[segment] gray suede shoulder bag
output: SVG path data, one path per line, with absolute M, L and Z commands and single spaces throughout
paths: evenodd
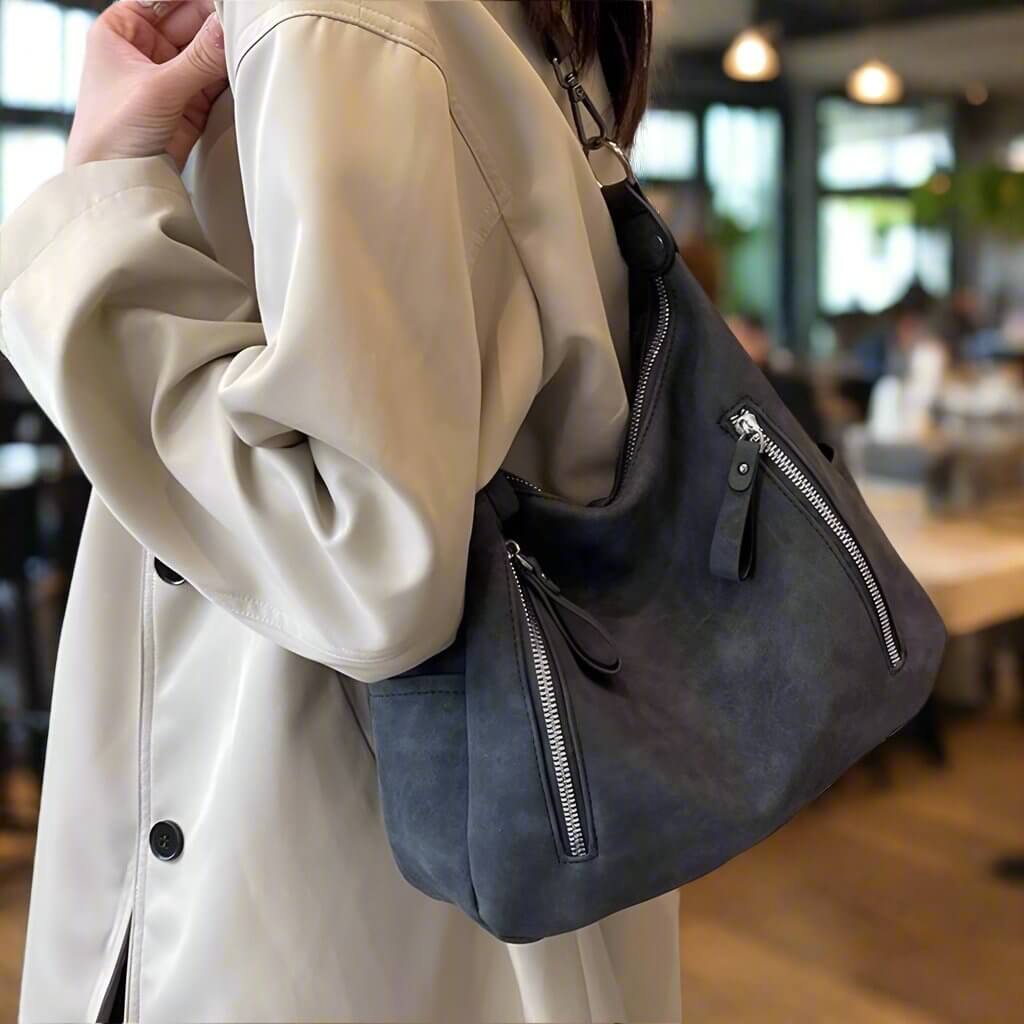
M 809 438 L 729 331 L 682 261 L 670 230 L 644 196 L 623 153 L 607 138 L 560 40 L 548 46 L 559 81 L 568 90 L 584 149 L 613 148 L 627 172 L 623 182 L 601 186 L 629 272 L 632 363 L 631 414 L 611 494 L 582 507 L 502 472 L 477 496 L 461 629 L 452 646 L 412 671 L 370 686 L 371 722 L 385 825 L 399 871 L 419 891 L 454 904 L 505 942 L 525 942 L 572 930 L 694 880 L 768 836 L 916 713 L 928 696 L 944 649 L 946 631 L 930 600 L 889 543 L 834 451 Z M 581 119 L 586 110 L 602 130 L 587 138 Z

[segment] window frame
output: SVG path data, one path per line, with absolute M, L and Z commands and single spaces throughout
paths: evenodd
M 840 88 L 815 91 L 813 100 L 814 170 L 814 197 L 815 309 L 818 320 L 824 322 L 863 310 L 828 311 L 824 308 L 822 283 L 818 272 L 822 259 L 821 214 L 823 201 L 832 198 L 868 198 L 909 200 L 916 186 L 880 185 L 845 188 L 823 185 L 820 170 L 820 162 L 824 147 L 824 133 L 819 111 L 821 103 L 837 98 L 856 106 L 871 107 L 853 100 Z M 959 110 L 949 96 L 944 94 L 913 91 L 905 95 L 898 103 L 883 105 L 881 109 L 918 109 L 930 105 L 942 105 L 947 108 L 953 163 L 947 171 L 954 172 L 959 162 Z M 950 294 L 956 289 L 960 263 L 958 231 L 955 224 L 948 228 L 950 238 L 949 269 Z
M 791 112 L 782 94 L 771 88 L 748 88 L 729 81 L 720 91 L 703 92 L 699 95 L 674 94 L 670 87 L 663 95 L 655 95 L 650 105 L 652 109 L 689 113 L 694 117 L 696 124 L 695 172 L 693 177 L 685 179 L 644 176 L 641 181 L 657 188 L 697 188 L 711 201 L 712 188 L 708 173 L 706 136 L 708 111 L 713 107 L 743 108 L 758 111 L 771 110 L 778 116 L 780 135 L 775 172 L 779 185 L 775 199 L 775 218 L 777 226 L 776 253 L 777 271 L 769 325 L 787 348 L 791 337 L 790 297 L 787 289 L 788 269 L 791 265 L 792 235 L 785 171 L 791 142 Z
M 63 132 L 66 139 L 70 133 L 74 115 L 74 110 L 52 108 L 11 106 L 5 103 L 0 90 L 0 133 L 9 128 L 28 128 L 57 129 Z M 66 11 L 80 10 L 99 15 L 109 4 L 109 0 L 44 0 L 51 5 Z M 3 73 L 2 21 L 0 21 L 0 81 Z M 3 181 L 0 179 L 0 209 L 3 209 Z M 63 74 L 63 63 L 65 56 L 62 51 L 61 57 Z

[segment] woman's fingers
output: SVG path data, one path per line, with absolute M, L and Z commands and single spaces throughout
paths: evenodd
M 173 4 L 167 0 L 120 0 L 119 8 L 136 14 L 151 24 L 158 22 Z
M 144 14 L 145 8 L 136 0 L 125 1 L 108 6 L 90 32 L 94 45 L 105 52 L 124 44 L 153 63 L 159 64 L 176 55 L 178 51 L 163 35 L 161 28 L 150 12 Z
M 176 98 L 183 106 L 199 92 L 225 84 L 227 76 L 223 31 L 216 13 L 212 13 L 202 23 L 191 39 L 179 55 L 161 65 L 158 73 L 159 87 L 166 96 Z
M 165 38 L 180 50 L 190 43 L 215 8 L 213 0 L 121 0 L 121 6 L 126 7 L 157 28 Z
M 206 20 L 215 10 L 213 0 L 175 0 L 175 2 L 166 3 L 164 11 L 160 18 L 159 28 L 166 38 L 180 49 L 188 45 L 202 27 Z
M 73 167 L 88 161 L 170 153 L 181 170 L 204 127 L 212 104 L 228 84 L 223 35 L 217 15 L 211 12 L 211 0 L 165 0 L 165 8 L 130 0 L 121 0 L 107 8 L 90 30 L 75 117 L 64 166 Z

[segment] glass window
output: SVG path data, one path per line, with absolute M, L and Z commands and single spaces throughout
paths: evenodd
M 0 4 L 0 40 L 2 47 L 0 54 L 0 97 L 6 106 L 61 110 L 63 97 L 63 25 L 62 8 L 55 4 L 38 0 L 3 0 Z
M 4 219 L 41 184 L 62 171 L 67 138 L 62 130 L 51 128 L 2 126 L 0 130 L 0 220 Z
M 854 311 L 878 312 L 892 305 L 916 282 L 933 295 L 947 294 L 951 285 L 951 240 L 948 231 L 922 229 L 915 226 L 913 206 L 908 198 L 828 196 L 819 205 L 819 292 L 822 311 L 828 315 Z
M 938 103 L 914 107 L 869 107 L 837 98 L 826 98 L 818 103 L 820 146 L 818 172 L 821 186 L 829 190 L 915 187 L 927 181 L 936 170 L 952 168 L 954 156 L 950 112 L 944 104 Z
M 776 324 L 779 290 L 782 123 L 778 110 L 739 107 L 716 104 L 709 107 L 705 117 L 705 152 L 706 174 L 716 220 L 715 241 L 723 255 L 725 272 L 721 304 L 726 311 L 756 314 Z
M 693 114 L 685 111 L 649 110 L 642 118 L 631 157 L 631 163 L 637 176 L 642 179 L 685 180 L 695 178 L 697 171 L 697 121 Z
M 1008 169 L 1017 173 L 1024 173 L 1024 134 L 1011 140 L 1007 147 L 1006 156 L 1006 162 Z

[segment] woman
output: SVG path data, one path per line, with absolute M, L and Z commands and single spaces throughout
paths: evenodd
M 525 946 L 503 946 L 451 908 L 416 893 L 395 870 L 382 829 L 372 760 L 360 732 L 366 686 L 415 666 L 450 643 L 459 622 L 474 493 L 502 466 L 582 502 L 608 492 L 627 414 L 626 278 L 606 209 L 533 26 L 542 4 L 240 0 L 199 0 L 160 4 L 121 0 L 93 27 L 66 167 L 25 202 L 2 227 L 2 348 L 66 438 L 95 488 L 72 588 L 55 687 L 23 981 L 23 1021 L 116 1018 L 122 977 L 129 1021 L 376 1020 L 670 1020 L 678 1017 L 675 903 L 671 895 L 576 933 Z M 628 141 L 643 105 L 648 41 L 644 5 L 575 5 L 580 42 L 592 50 L 598 28 L 615 103 L 595 60 L 584 81 Z

